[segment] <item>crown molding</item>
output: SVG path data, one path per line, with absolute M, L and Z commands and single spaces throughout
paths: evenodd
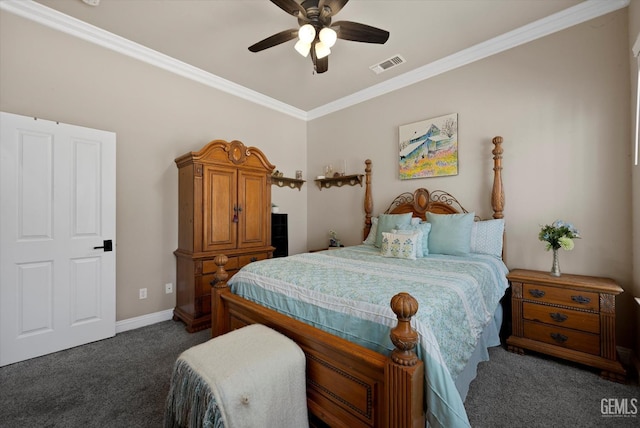
M 0 9 L 14 14 L 89 42 L 120 53 L 181 76 L 274 110 L 307 121 L 307 112 L 230 81 L 129 40 L 67 15 L 31 0 L 0 0 Z
M 422 81 L 526 43 L 628 6 L 630 0 L 587 0 L 584 2 L 569 8 L 463 50 L 393 78 L 324 105 L 308 111 L 308 120 L 312 120 L 357 104 Z
M 0 9 L 49 27 L 166 70 L 178 75 L 296 118 L 307 121 L 315 119 L 405 87 L 551 34 L 628 6 L 630 0 L 587 0 L 574 6 L 453 54 L 411 71 L 311 110 L 307 112 L 247 88 L 161 53 L 30 0 L 0 0 Z

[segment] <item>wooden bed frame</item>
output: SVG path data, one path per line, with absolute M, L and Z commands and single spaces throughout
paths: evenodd
M 390 304 L 398 319 L 398 325 L 390 331 L 391 340 L 396 347 L 391 356 L 383 355 L 232 294 L 226 282 L 228 275 L 224 269 L 227 257 L 219 254 L 214 260 L 218 268 L 212 286 L 212 338 L 249 324 L 260 323 L 276 330 L 295 341 L 306 354 L 307 374 L 307 398 L 311 426 L 352 427 L 425 427 L 424 396 L 424 366 L 413 351 L 419 336 L 410 326 L 411 317 L 417 312 L 418 302 L 407 293 L 400 293 L 393 297 Z M 418 189 L 413 194 L 407 193 L 398 196 L 388 209 L 388 213 L 411 213 L 424 219 L 427 211 L 435 213 L 452 213 L 467 212 L 452 195 L 441 191 L 430 192 L 425 189 Z M 494 218 L 503 218 L 504 197 L 501 174 L 502 166 L 502 137 L 494 137 L 493 141 L 494 177 L 491 200 Z M 371 193 L 371 160 L 366 160 L 366 184 L 364 204 L 365 215 L 364 239 L 369 235 L 373 205 Z

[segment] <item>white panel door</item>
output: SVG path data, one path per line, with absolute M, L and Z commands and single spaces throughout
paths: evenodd
M 116 141 L 114 133 L 0 112 L 0 366 L 99 340 L 115 335 L 115 157 Z

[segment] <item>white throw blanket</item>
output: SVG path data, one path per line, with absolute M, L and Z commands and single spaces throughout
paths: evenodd
M 223 421 L 200 421 L 207 426 L 223 426 L 227 428 L 282 427 L 308 427 L 308 419 L 306 403 L 305 368 L 305 355 L 296 343 L 281 334 L 263 325 L 256 324 L 244 327 L 191 348 L 182 353 L 175 366 L 185 364 L 205 382 L 213 395 L 218 408 L 217 412 Z M 172 397 L 173 401 L 188 404 L 184 399 Z M 190 399 L 198 401 L 203 397 L 194 397 Z

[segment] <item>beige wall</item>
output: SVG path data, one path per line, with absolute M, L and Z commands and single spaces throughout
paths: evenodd
M 507 263 L 510 268 L 551 269 L 551 255 L 537 238 L 540 226 L 559 218 L 575 223 L 583 235 L 573 251 L 560 253 L 560 265 L 563 272 L 613 277 L 627 291 L 618 299 L 620 343 L 630 347 L 635 324 L 632 302 L 630 139 L 628 14 L 624 9 L 339 112 L 312 121 L 309 125 L 308 170 L 317 171 L 339 153 L 355 165 L 355 160 L 373 159 L 374 213 L 382 212 L 397 194 L 420 187 L 445 190 L 457 196 L 465 207 L 485 217 L 492 216 L 489 201 L 492 180 L 491 138 L 498 134 L 504 137 L 504 184 L 506 193 Z M 450 113 L 459 113 L 459 172 L 458 176 L 401 181 L 397 177 L 398 126 Z M 360 241 L 362 216 L 346 216 L 360 208 L 363 193 L 361 188 L 333 189 L 309 192 L 308 235 L 310 248 L 326 241 L 328 229 L 336 229 L 349 245 Z
M 306 162 L 306 123 L 188 80 L 151 66 L 4 12 L 0 12 L 0 110 L 78 125 L 112 131 L 117 134 L 117 233 L 116 239 L 117 321 L 174 308 L 175 294 L 165 295 L 164 283 L 175 282 L 175 263 L 173 253 L 177 246 L 177 169 L 173 159 L 186 152 L 199 149 L 212 139 L 241 140 L 246 144 L 259 147 L 278 168 L 288 171 L 303 169 Z M 306 249 L 306 188 L 301 191 L 273 187 L 273 198 L 285 212 L 290 211 L 292 249 L 300 251 Z M 138 300 L 138 288 L 148 288 L 148 300 Z

